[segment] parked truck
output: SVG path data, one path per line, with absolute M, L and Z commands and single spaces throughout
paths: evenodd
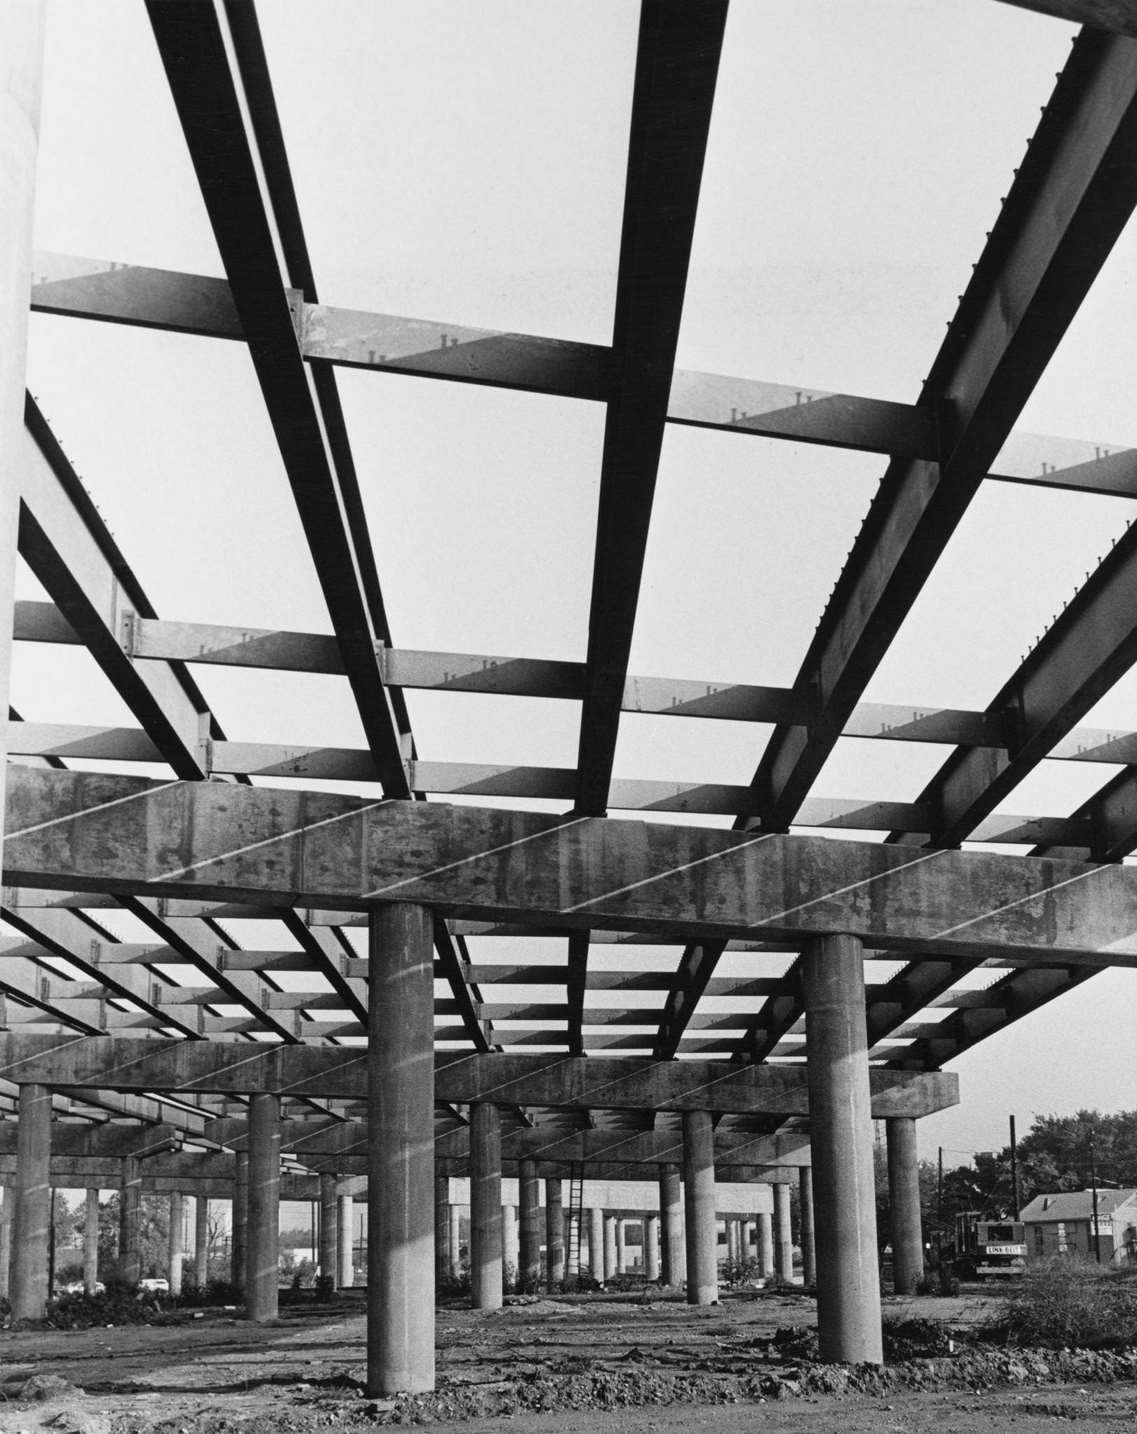
M 954 1239 L 944 1252 L 944 1261 L 957 1279 L 965 1281 L 983 1280 L 994 1277 L 1014 1277 L 1022 1274 L 1026 1261 L 1026 1246 L 1025 1227 L 1022 1222 L 1002 1219 L 988 1220 L 975 1210 L 956 1213 Z

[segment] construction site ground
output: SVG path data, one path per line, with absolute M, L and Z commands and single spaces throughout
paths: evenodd
M 699 1310 L 656 1294 L 543 1299 L 484 1314 L 455 1303 L 439 1308 L 437 1393 L 426 1397 L 370 1400 L 363 1392 L 365 1328 L 362 1291 L 329 1303 L 289 1306 L 275 1326 L 252 1326 L 225 1310 L 178 1313 L 175 1323 L 72 1330 L 33 1329 L 0 1331 L 0 1434 L 275 1434 L 334 1427 L 346 1434 L 389 1424 L 460 1428 L 467 1434 L 512 1430 L 636 1434 L 761 1428 L 771 1434 L 838 1434 L 945 1429 L 972 1434 L 1011 1428 L 1025 1434 L 1075 1420 L 1084 1434 L 1116 1434 L 1137 1424 L 1137 1355 L 974 1350 L 966 1335 L 988 1322 L 1000 1299 L 999 1292 L 977 1291 L 950 1298 L 885 1299 L 885 1321 L 928 1319 L 959 1333 L 950 1350 L 889 1365 L 884 1371 L 841 1371 L 812 1363 L 793 1339 L 772 1344 L 774 1333 L 815 1325 L 815 1303 L 804 1294 L 765 1292 L 725 1295 L 720 1305 Z

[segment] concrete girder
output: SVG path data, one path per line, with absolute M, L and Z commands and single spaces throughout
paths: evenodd
M 1127 868 L 944 851 L 914 853 L 898 846 L 579 818 L 574 820 L 503 810 L 389 802 L 205 783 L 155 783 L 133 778 L 13 767 L 9 781 L 4 864 L 16 882 L 160 894 L 328 902 L 338 907 L 412 898 L 458 916 L 551 922 L 581 929 L 591 922 L 691 937 L 756 931 L 792 942 L 843 929 L 879 947 L 920 955 L 985 955 L 992 945 L 1014 955 L 1093 965 L 1137 965 L 1131 934 L 1137 927 L 1137 874 Z M 123 900 L 156 922 L 152 896 Z M 212 966 L 209 973 L 224 989 L 239 972 L 223 976 Z
M 602 346 L 305 302 L 299 289 L 288 290 L 290 305 L 299 316 L 299 346 L 305 360 L 599 401 L 608 398 L 610 350 Z M 675 369 L 668 403 L 667 423 L 912 458 L 936 459 L 938 438 L 934 418 L 920 406 L 795 385 Z M 244 338 L 227 280 L 111 261 L 40 252 L 33 255 L 32 311 L 240 341 Z M 989 479 L 1130 497 L 1137 496 L 1137 453 L 1098 443 L 1014 433 Z M 1050 454 L 1041 471 L 1036 454 Z
M 438 1102 L 465 1103 L 492 1099 L 496 1104 L 647 1111 L 697 1109 L 744 1114 L 809 1115 L 805 1065 L 750 1065 L 692 1060 L 452 1053 L 435 1055 L 435 1091 Z M 352 1048 L 293 1045 L 230 1045 L 152 1038 L 30 1036 L 0 1032 L 0 1077 L 80 1088 L 193 1092 L 276 1092 L 288 1096 L 359 1100 L 366 1097 L 366 1052 Z M 870 1072 L 874 1118 L 901 1115 L 922 1116 L 958 1103 L 958 1078 L 947 1072 L 902 1073 L 875 1069 Z
M 130 1126 L 108 1123 L 93 1127 L 67 1125 L 53 1118 L 51 1144 L 53 1156 L 90 1157 L 121 1157 L 131 1155 L 141 1158 L 178 1148 L 182 1133 L 171 1124 Z M 0 1120 L 0 1156 L 15 1156 L 17 1145 L 17 1122 Z
M 1013 5 L 1073 23 L 1086 25 L 1123 35 L 1137 38 L 1137 16 L 1128 0 L 1003 0 Z

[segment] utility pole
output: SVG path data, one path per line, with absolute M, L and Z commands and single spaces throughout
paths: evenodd
M 1017 1155 L 1016 1124 L 1015 1117 L 1012 1113 L 1009 1119 L 1012 1189 L 1013 1219 L 1017 1222 L 1020 1217 L 1021 1204 Z
M 1101 1264 L 1101 1250 L 1100 1233 L 1098 1217 L 1098 1192 L 1094 1138 L 1091 1132 L 1090 1141 L 1090 1165 L 1092 1200 L 1092 1225 L 1095 1259 L 1097 1263 Z

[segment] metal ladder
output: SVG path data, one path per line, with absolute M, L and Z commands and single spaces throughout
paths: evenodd
M 566 1289 L 576 1289 L 580 1284 L 583 1216 L 583 1196 L 584 1170 L 583 1163 L 576 1162 L 571 1167 L 570 1182 L 566 1260 L 564 1285 Z

